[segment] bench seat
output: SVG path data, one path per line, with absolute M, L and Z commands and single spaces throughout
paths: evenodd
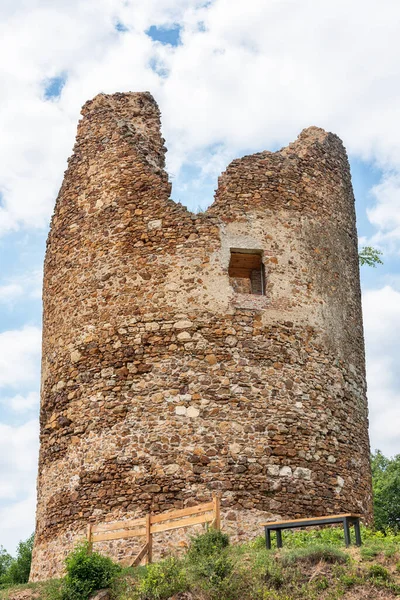
M 350 525 L 354 525 L 356 542 L 359 547 L 361 543 L 360 523 L 359 522 L 361 515 L 353 513 L 344 513 L 344 514 L 321 516 L 322 517 L 302 518 L 289 520 L 261 523 L 265 530 L 266 542 L 267 549 L 271 549 L 271 531 L 276 531 L 277 543 L 278 548 L 282 547 L 282 538 L 281 531 L 284 529 L 297 528 L 339 523 L 343 524 L 344 530 L 344 537 L 347 548 L 351 544 L 350 529 Z

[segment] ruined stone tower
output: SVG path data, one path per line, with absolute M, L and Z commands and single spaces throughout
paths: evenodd
M 165 169 L 159 109 L 149 93 L 100 95 L 84 105 L 75 146 L 57 201 L 48 240 L 45 265 L 41 421 L 41 441 L 36 536 L 31 579 L 47 578 L 60 572 L 64 555 L 85 532 L 87 523 L 139 516 L 207 501 L 214 490 L 222 493 L 223 527 L 239 538 L 261 533 L 259 523 L 269 518 L 306 516 L 353 511 L 371 515 L 371 492 L 363 336 L 353 190 L 345 149 L 338 137 L 314 127 L 304 130 L 296 141 L 277 153 L 264 152 L 234 160 L 221 176 L 213 205 L 205 213 L 195 214 L 169 199 L 171 189 Z M 122 546 L 109 546 L 111 554 L 118 554 Z

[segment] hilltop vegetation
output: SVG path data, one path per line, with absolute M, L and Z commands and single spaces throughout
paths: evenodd
M 359 550 L 353 547 L 347 550 L 344 546 L 342 528 L 331 527 L 320 530 L 287 531 L 283 533 L 284 549 L 267 551 L 262 537 L 241 545 L 231 546 L 226 535 L 212 530 L 194 538 L 186 555 L 170 557 L 147 567 L 124 569 L 97 553 L 88 554 L 86 546 L 79 546 L 67 559 L 65 578 L 44 583 L 15 586 L 28 580 L 33 541 L 33 536 L 19 544 L 17 555 L 14 559 L 0 546 L 0 600 L 26 600 L 36 598 L 40 600 L 87 600 L 95 590 L 108 587 L 113 600 L 250 600 L 295 600 L 299 599 L 348 600 L 384 600 L 400 596 L 400 455 L 388 460 L 377 450 L 372 458 L 375 530 L 362 528 L 363 545 Z
M 67 560 L 67 576 L 63 579 L 29 586 L 30 594 L 22 597 L 43 600 L 87 600 L 94 589 L 108 586 L 113 600 L 243 600 L 335 600 L 388 599 L 400 597 L 400 535 L 384 534 L 363 528 L 362 533 L 364 544 L 360 549 L 344 547 L 343 533 L 339 527 L 326 529 L 284 533 L 284 549 L 267 551 L 262 537 L 242 545 L 230 546 L 227 535 L 213 530 L 194 538 L 186 555 L 179 557 L 171 556 L 164 560 L 146 567 L 123 569 L 96 553 L 89 555 L 84 546 L 80 546 Z M 17 600 L 23 588 L 13 588 L 0 593 L 0 599 Z

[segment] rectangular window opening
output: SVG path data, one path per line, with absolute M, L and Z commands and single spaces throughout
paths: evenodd
M 230 284 L 237 293 L 241 293 L 259 295 L 265 295 L 265 275 L 264 266 L 262 262 L 262 250 L 231 249 L 230 262 L 228 272 L 230 280 Z

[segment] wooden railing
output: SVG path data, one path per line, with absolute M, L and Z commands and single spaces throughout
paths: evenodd
M 198 524 L 211 524 L 215 529 L 220 529 L 220 499 L 219 495 L 214 495 L 211 502 L 206 503 L 187 508 L 154 515 L 150 514 L 137 519 L 95 525 L 89 524 L 87 528 L 87 539 L 90 552 L 94 543 L 145 536 L 147 541 L 135 557 L 125 562 L 126 566 L 134 566 L 139 564 L 145 557 L 147 565 L 152 562 L 152 538 L 153 534 L 191 526 Z

